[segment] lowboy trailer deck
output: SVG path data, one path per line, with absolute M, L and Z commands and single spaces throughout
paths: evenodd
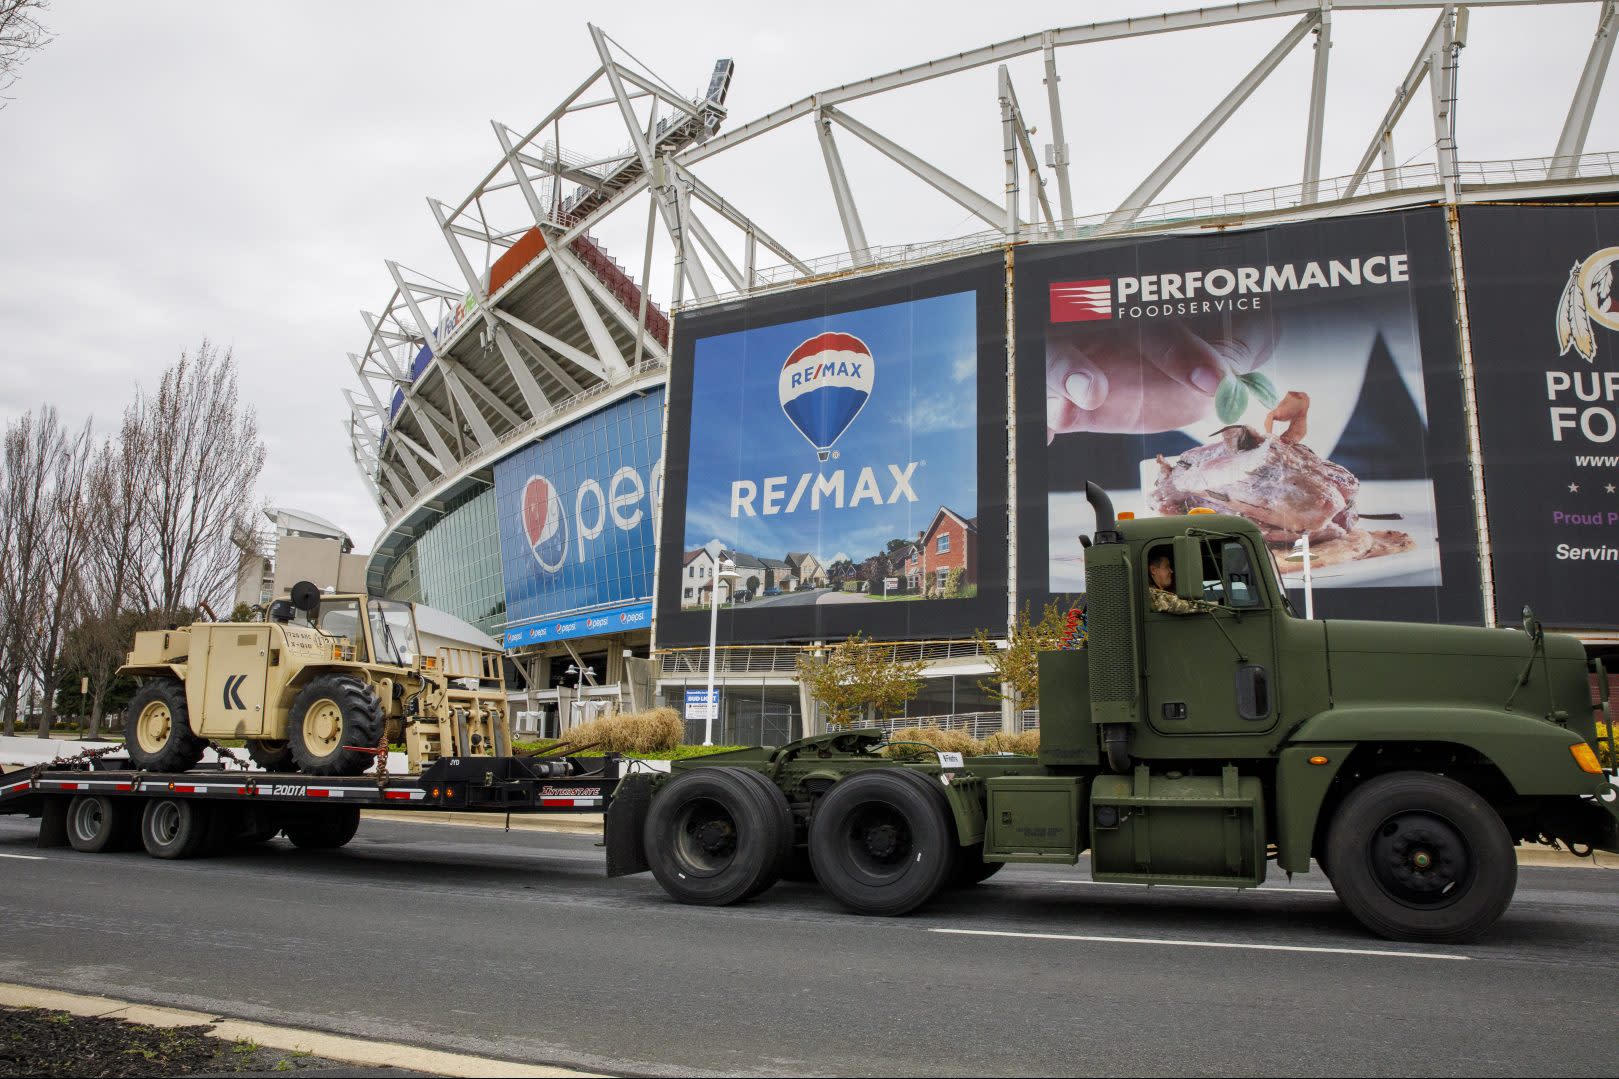
M 327 850 L 345 845 L 356 833 L 362 808 L 525 814 L 605 812 L 625 765 L 621 757 L 611 755 L 599 758 L 444 757 L 416 775 L 329 777 L 220 768 L 170 773 L 108 768 L 102 759 L 36 765 L 0 775 L 0 814 L 24 814 L 40 819 L 39 847 L 68 846 L 91 853 L 142 848 L 157 858 L 188 858 L 269 840 L 282 832 L 298 847 Z

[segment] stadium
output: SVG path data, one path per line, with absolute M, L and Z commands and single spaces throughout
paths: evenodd
M 518 130 L 496 121 L 494 164 L 456 205 L 428 199 L 449 256 L 436 275 L 387 262 L 390 292 L 351 359 L 350 434 L 356 463 L 386 522 L 365 571 L 371 593 L 433 604 L 503 641 L 518 727 L 552 734 L 600 710 L 681 704 L 713 677 L 722 695 L 716 742 L 777 743 L 816 730 L 821 719 L 795 675 L 800 660 L 859 631 L 893 656 L 926 663 L 924 688 L 894 723 L 1018 731 L 1039 717 L 990 691 L 978 632 L 1003 639 L 1020 612 L 1084 595 L 1078 536 L 1091 528 L 1079 490 L 1093 480 L 1130 513 L 1172 513 L 1207 504 L 1253 517 L 1296 586 L 1294 606 L 1321 616 L 1513 626 L 1523 607 L 1589 641 L 1619 641 L 1615 419 L 1619 155 L 1586 148 L 1618 28 L 1612 2 L 1581 2 L 1571 94 L 1551 103 L 1544 157 L 1477 161 L 1456 143 L 1465 48 L 1494 14 L 1528 4 L 1274 0 L 1043 31 L 837 86 L 735 123 L 725 105 L 749 58 L 717 58 L 703 87 L 679 92 L 598 27 L 588 28 L 594 69 L 546 115 Z M 1258 60 L 1198 96 L 1171 151 L 1111 210 L 1078 214 L 1075 139 L 1090 119 L 1058 86 L 1095 50 L 1218 36 L 1235 28 L 1270 35 Z M 1295 78 L 1304 156 L 1299 182 L 1229 195 L 1160 200 L 1271 77 Z M 1356 72 L 1328 61 L 1337 35 L 1381 34 L 1409 66 L 1378 109 L 1352 171 L 1322 175 L 1328 92 Z M 820 179 L 814 198 L 840 251 L 802 250 L 804 199 L 750 180 L 791 141 Z M 896 125 L 923 96 L 945 118 L 962 102 L 999 119 L 939 158 L 922 155 Z M 1414 131 L 1431 146 L 1414 159 L 1395 150 Z

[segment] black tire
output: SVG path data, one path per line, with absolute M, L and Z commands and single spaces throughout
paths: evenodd
M 162 859 L 179 859 L 196 857 L 204 851 L 214 827 L 207 807 L 189 799 L 151 799 L 145 806 L 142 813 L 140 829 L 141 842 L 148 854 Z
M 67 812 L 67 830 L 69 843 L 77 852 L 98 853 L 128 850 L 138 843 L 139 807 L 137 803 L 98 795 L 80 794 L 71 799 Z
M 777 811 L 758 784 L 743 774 L 749 770 L 726 767 L 702 767 L 674 776 L 652 799 L 643 830 L 644 846 L 652 872 L 665 891 L 679 902 L 696 905 L 729 905 L 756 894 L 768 877 L 779 876 L 783 854 Z
M 744 898 L 751 898 L 767 890 L 781 880 L 794 849 L 794 823 L 791 808 L 783 791 L 763 774 L 751 769 L 739 768 L 737 772 L 742 778 L 752 783 L 761 793 L 770 809 L 776 850 L 773 863 L 766 868 Z
M 898 767 L 869 770 L 836 783 L 821 801 L 811 826 L 809 850 L 816 877 L 829 894 L 857 913 L 892 917 L 909 912 L 932 899 L 951 876 L 958 846 L 953 821 L 943 793 L 925 776 Z
M 148 679 L 137 691 L 126 710 L 126 749 L 134 769 L 167 772 L 184 772 L 195 766 L 201 758 L 207 743 L 192 731 L 183 682 L 171 677 Z
M 1399 772 L 1376 778 L 1353 790 L 1339 807 L 1330 827 L 1327 850 L 1333 888 L 1354 916 L 1376 934 L 1392 940 L 1455 943 L 1478 939 L 1508 907 L 1516 887 L 1517 865 L 1512 839 L 1499 815 L 1479 794 L 1455 780 L 1419 772 Z
M 947 886 L 954 888 L 972 887 L 986 880 L 1005 867 L 1005 862 L 984 861 L 982 842 L 967 846 L 959 847 L 956 852 L 955 864 Z
M 282 821 L 279 813 L 266 806 L 254 806 L 243 810 L 242 829 L 234 841 L 238 847 L 247 848 L 263 844 L 275 838 L 282 831 Z
M 294 771 L 296 767 L 289 743 L 283 740 L 249 739 L 244 744 L 251 760 L 267 772 L 281 773 Z
M 281 824 L 287 837 L 297 848 L 309 850 L 327 850 L 340 848 L 348 843 L 356 834 L 360 820 L 359 807 L 338 806 L 316 811 L 304 811 L 287 817 Z
M 344 747 L 374 748 L 380 743 L 384 724 L 381 704 L 368 687 L 355 679 L 339 675 L 324 675 L 315 678 L 298 693 L 289 712 L 287 722 L 287 741 L 292 759 L 299 773 L 321 776 L 348 776 L 362 773 L 375 762 L 375 755 Z

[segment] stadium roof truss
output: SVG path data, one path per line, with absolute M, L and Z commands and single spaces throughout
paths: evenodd
M 720 60 L 703 97 L 683 97 L 599 28 L 589 27 L 599 66 L 526 134 L 494 122 L 500 155 L 490 171 L 457 206 L 427 200 L 462 280 L 454 285 L 388 262 L 393 291 L 380 314 L 365 313 L 366 344 L 350 356 L 361 390 L 348 394 L 354 457 L 393 530 L 433 507 L 512 448 L 606 399 L 661 382 L 668 360 L 669 318 L 647 295 L 656 242 L 673 250 L 669 300 L 675 307 L 1030 239 L 1076 238 L 1229 221 L 1281 220 L 1318 213 L 1325 202 L 1364 206 L 1610 190 L 1619 169 L 1619 154 L 1585 154 L 1585 143 L 1619 28 L 1616 0 L 1476 0 L 1466 5 L 1430 0 L 1260 0 L 1058 29 L 1013 39 L 821 91 L 720 134 L 732 63 Z M 1058 87 L 1060 51 L 1078 46 L 1277 19 L 1284 29 L 1274 44 L 1113 210 L 1078 218 Z M 1457 74 L 1471 10 L 1536 4 L 1577 4 L 1596 9 L 1596 27 L 1553 153 L 1527 161 L 1463 162 L 1456 149 Z M 811 125 L 847 250 L 810 262 L 796 255 L 696 174 L 701 164 L 791 124 Z M 1155 203 L 1173 180 L 1288 56 L 1312 48 L 1302 175 L 1297 185 L 1205 199 Z M 1005 188 L 993 199 L 846 111 L 849 104 L 996 64 Z M 1432 10 L 1434 20 L 1351 175 L 1322 178 L 1321 155 L 1333 20 L 1348 13 Z M 863 144 L 975 218 L 981 231 L 924 244 L 881 248 L 870 241 L 839 142 Z M 643 193 L 648 206 L 637 277 L 610 256 L 591 231 Z M 574 152 L 561 143 L 562 124 L 597 109 L 618 116 L 627 146 L 605 155 Z M 1043 62 L 1048 142 L 1038 154 L 1007 61 L 1037 55 Z M 1399 165 L 1393 143 L 1395 128 L 1410 108 L 1430 112 L 1434 135 L 1432 162 Z

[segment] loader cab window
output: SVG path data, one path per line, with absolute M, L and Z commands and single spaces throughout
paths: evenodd
M 408 667 L 415 665 L 419 652 L 412 611 L 408 604 L 395 601 L 372 600 L 369 605 L 371 635 L 378 662 Z
M 368 661 L 364 630 L 360 617 L 359 602 L 353 599 L 323 599 L 318 610 L 316 626 L 325 636 L 336 638 L 353 651 L 353 659 L 358 662 Z

